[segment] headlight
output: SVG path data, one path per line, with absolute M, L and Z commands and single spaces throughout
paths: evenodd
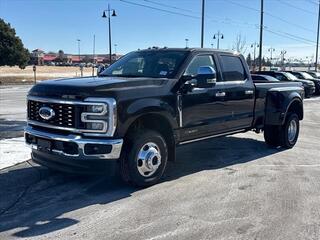
M 94 135 L 99 134 L 99 135 L 103 134 L 109 136 L 113 136 L 116 126 L 116 103 L 115 99 L 109 98 L 88 98 L 84 100 L 89 104 L 86 106 L 81 114 L 81 120 L 85 125 L 85 129 L 83 130 L 85 135 Z
M 89 113 L 90 112 L 95 113 L 99 113 L 103 112 L 105 107 L 102 105 L 92 105 L 87 107 Z

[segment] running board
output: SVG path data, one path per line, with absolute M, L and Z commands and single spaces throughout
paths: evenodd
M 242 133 L 248 131 L 245 129 L 240 129 L 242 130 L 233 131 L 225 133 L 224 133 L 213 135 L 208 136 L 200 138 L 184 141 L 179 143 L 179 145 L 182 145 L 191 143 L 195 142 L 209 139 L 217 137 L 225 136 L 234 134 L 238 133 Z

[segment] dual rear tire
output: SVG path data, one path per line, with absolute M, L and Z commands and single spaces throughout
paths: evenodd
M 299 128 L 300 128 L 298 115 L 294 113 L 290 113 L 287 117 L 284 124 L 282 126 L 274 125 L 266 125 L 264 130 L 264 134 L 265 142 L 269 145 L 273 147 L 278 147 L 280 146 L 286 148 L 291 148 L 296 144 L 299 134 Z

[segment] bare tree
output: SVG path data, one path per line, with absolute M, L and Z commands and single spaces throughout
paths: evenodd
M 241 35 L 241 34 L 240 32 L 237 36 L 235 41 L 233 45 L 233 49 L 238 52 L 242 54 L 246 54 L 245 53 L 247 50 L 246 42 L 246 38 Z

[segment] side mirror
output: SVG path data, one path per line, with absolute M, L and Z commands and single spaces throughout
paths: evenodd
M 202 66 L 198 68 L 197 76 L 196 74 L 195 79 L 197 80 L 196 87 L 201 88 L 211 88 L 215 86 L 216 82 L 216 73 L 214 69 L 210 66 Z

